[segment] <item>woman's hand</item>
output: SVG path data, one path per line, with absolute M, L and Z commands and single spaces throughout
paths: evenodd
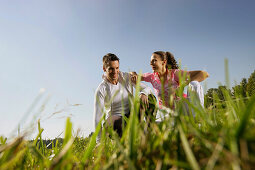
M 129 72 L 130 78 L 133 83 L 136 84 L 138 77 L 137 73 L 135 72 Z

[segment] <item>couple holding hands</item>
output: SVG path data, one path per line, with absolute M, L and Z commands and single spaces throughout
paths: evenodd
M 164 108 L 175 109 L 174 102 L 179 99 L 176 95 L 176 91 L 180 86 L 180 81 L 184 80 L 185 84 L 189 84 L 192 90 L 194 90 L 198 97 L 202 106 L 203 106 L 203 90 L 199 82 L 203 81 L 208 77 L 208 73 L 204 71 L 190 71 L 180 70 L 173 54 L 169 52 L 157 51 L 152 54 L 150 61 L 153 73 L 143 73 L 141 76 L 141 81 L 150 82 L 152 85 L 157 97 L 158 102 L 149 87 L 142 83 L 140 83 L 140 97 L 141 105 L 140 112 L 146 113 L 146 115 L 151 115 L 156 111 L 156 107 L 159 110 Z M 96 128 L 101 118 L 106 111 L 107 115 L 104 126 L 113 126 L 113 129 L 122 137 L 122 128 L 123 110 L 126 117 L 129 117 L 130 111 L 129 95 L 133 95 L 133 87 L 135 87 L 138 76 L 135 72 L 126 73 L 119 70 L 119 59 L 115 54 L 109 53 L 103 57 L 103 72 L 104 70 L 103 80 L 96 90 L 94 104 L 94 123 Z M 188 97 L 185 94 L 184 97 Z

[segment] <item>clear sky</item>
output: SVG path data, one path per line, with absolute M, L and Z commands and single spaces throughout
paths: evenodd
M 120 0 L 37 0 L 17 0 L 9 1 L 0 0 L 0 112 L 0 135 L 10 136 L 12 134 L 17 134 L 16 128 L 22 118 L 26 115 L 20 126 L 21 130 L 27 127 L 36 114 L 41 113 L 37 118 L 41 118 L 41 125 L 44 129 L 43 138 L 53 138 L 57 136 L 64 130 L 66 116 L 71 116 L 75 131 L 80 127 L 82 136 L 87 136 L 93 129 L 93 103 L 95 90 L 101 81 L 102 69 L 102 56 L 109 52 L 115 53 L 120 59 L 120 67 L 123 72 L 133 70 L 147 72 L 151 71 L 149 63 L 152 52 L 158 50 L 170 51 L 174 54 L 177 60 L 181 60 L 182 66 L 190 70 L 207 70 L 211 76 L 206 80 L 207 88 L 217 87 L 219 82 L 224 83 L 224 59 L 229 58 L 230 79 L 233 86 L 235 81 L 239 83 L 243 77 L 248 78 L 255 68 L 255 0 L 249 0 Z M 41 88 L 46 89 L 38 101 L 28 115 L 29 109 L 38 95 Z

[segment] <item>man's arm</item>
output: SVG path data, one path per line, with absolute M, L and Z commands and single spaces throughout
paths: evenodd
M 147 95 L 148 96 L 150 94 L 152 94 L 151 88 L 146 85 L 145 84 L 140 82 L 140 93 L 143 94 Z M 135 87 L 135 84 L 134 85 Z
M 146 85 L 140 82 L 140 96 L 139 96 L 142 102 L 143 104 L 144 102 L 145 108 L 148 108 L 149 106 L 148 95 L 151 94 L 152 94 L 152 92 L 150 88 L 151 87 L 149 87 Z M 136 72 L 130 72 L 129 74 L 129 78 L 133 87 L 136 88 L 137 75 Z
M 104 96 L 102 92 L 103 91 L 101 91 L 98 89 L 97 89 L 95 94 L 94 101 L 94 122 L 95 130 L 100 120 L 103 115 L 104 107 Z
M 134 71 L 130 72 L 129 73 L 130 78 L 133 83 L 136 83 L 138 78 L 138 74 Z M 141 77 L 141 81 L 146 81 L 143 79 L 145 79 L 143 75 Z
M 146 85 L 140 82 L 140 90 L 141 94 L 144 94 L 148 96 L 148 95 L 152 93 L 151 88 Z M 131 81 L 134 88 L 136 87 L 136 83 L 138 78 L 138 76 L 136 72 L 129 72 L 129 77 Z M 141 81 L 144 81 L 144 77 L 142 75 L 141 77 Z

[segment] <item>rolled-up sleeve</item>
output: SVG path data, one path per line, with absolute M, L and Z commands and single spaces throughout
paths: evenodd
M 140 93 L 143 94 L 144 94 L 148 96 L 150 94 L 152 94 L 151 88 L 146 85 L 142 83 L 140 83 Z

